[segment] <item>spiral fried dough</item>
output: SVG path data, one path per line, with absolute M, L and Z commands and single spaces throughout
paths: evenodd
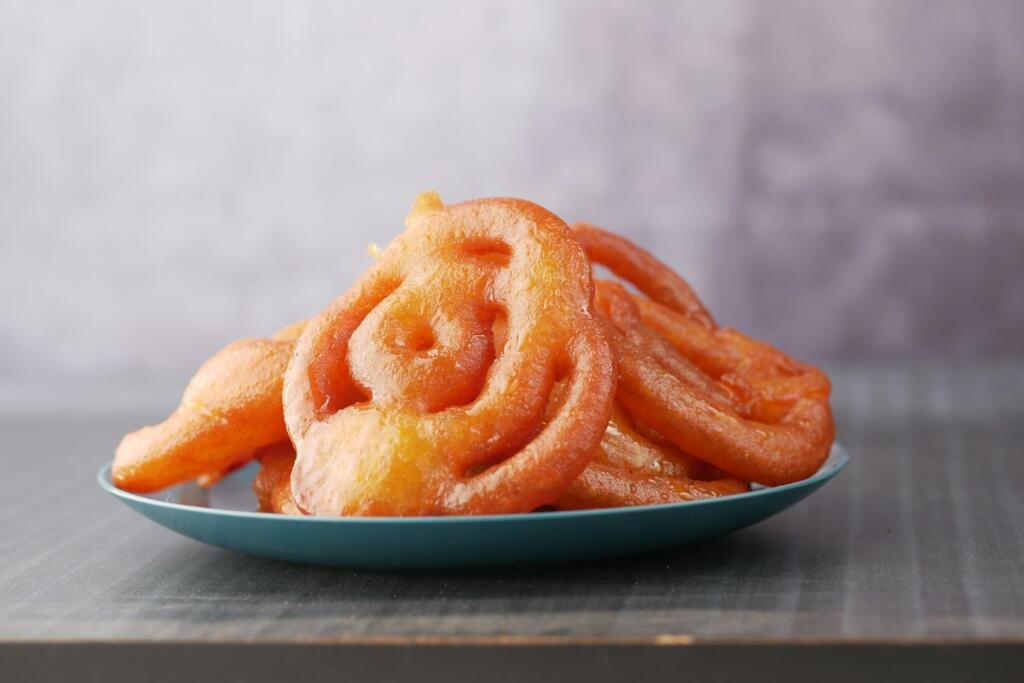
M 426 193 L 415 200 L 406 228 L 352 288 L 313 320 L 299 339 L 285 378 L 284 405 L 287 428 L 297 451 L 291 486 L 298 506 L 307 513 L 321 515 L 413 515 L 527 512 L 554 501 L 589 463 L 608 422 L 614 385 L 612 358 L 598 322 L 590 313 L 593 286 L 587 257 L 563 222 L 537 205 L 514 199 L 483 199 L 445 207 L 436 194 Z M 554 384 L 560 381 L 567 387 L 551 420 L 544 423 Z M 498 322 L 508 328 L 502 348 L 495 348 L 493 329 Z
M 555 503 L 558 509 L 579 509 L 641 505 L 685 501 L 733 494 L 747 490 L 747 483 L 728 477 L 711 477 L 717 474 L 710 466 L 669 446 L 656 443 L 639 434 L 621 408 L 616 407 L 594 460 Z
M 700 320 L 652 301 L 630 295 L 617 283 L 599 282 L 597 299 L 615 326 L 608 336 L 615 355 L 619 374 L 618 396 L 633 416 L 653 428 L 680 449 L 742 479 L 775 485 L 801 480 L 814 473 L 826 459 L 835 433 L 828 398 L 830 386 L 827 378 L 818 368 L 797 362 L 768 345 L 728 328 L 708 329 Z M 669 341 L 676 352 L 674 361 L 665 361 L 666 346 L 660 342 L 642 343 L 638 327 L 648 327 L 658 333 L 658 338 Z
M 634 285 L 648 297 L 695 320 L 708 329 L 714 329 L 714 319 L 687 282 L 670 268 L 647 251 L 624 237 L 606 231 L 587 223 L 579 223 L 573 226 L 573 233 L 583 247 L 591 261 L 604 266 L 620 277 Z

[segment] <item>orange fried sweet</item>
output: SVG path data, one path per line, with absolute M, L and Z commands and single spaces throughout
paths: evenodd
M 771 346 L 729 328 L 719 328 L 687 283 L 651 254 L 623 238 L 584 223 L 573 229 L 590 258 L 636 286 L 646 297 L 632 296 L 610 285 L 598 284 L 599 296 L 616 326 L 609 338 L 619 364 L 619 396 L 635 418 L 683 450 L 741 478 L 773 485 L 802 479 L 816 471 L 827 457 L 835 433 L 829 402 L 830 384 L 826 375 L 813 366 L 796 361 Z M 673 359 L 666 342 L 679 353 Z
M 604 507 L 681 501 L 726 495 L 748 490 L 747 478 L 777 483 L 802 478 L 821 465 L 832 439 L 832 424 L 827 402 L 828 384 L 823 374 L 809 366 L 799 365 L 800 380 L 782 384 L 767 363 L 740 367 L 734 354 L 719 348 L 740 333 L 720 329 L 687 282 L 648 252 L 626 239 L 587 224 L 574 225 L 574 232 L 591 260 L 638 287 L 648 298 L 630 296 L 615 282 L 597 282 L 596 305 L 610 323 L 606 333 L 620 366 L 617 399 L 627 410 L 614 413 L 596 458 L 555 505 L 562 508 Z M 764 429 L 777 435 L 763 450 L 747 443 L 752 466 L 736 465 L 736 458 L 720 457 L 714 439 L 733 444 L 745 433 L 762 433 L 756 419 L 765 421 Z M 687 323 L 671 340 L 641 318 L 640 308 L 672 311 Z M 675 384 L 685 386 L 703 405 L 682 408 Z M 814 404 L 812 425 L 793 426 L 806 415 L 805 399 Z M 700 419 L 710 411 L 735 418 L 733 423 L 723 424 L 724 418 Z M 784 434 L 791 438 L 782 453 L 774 453 Z M 777 362 L 795 363 L 773 350 Z M 700 434 L 712 434 L 710 446 L 699 439 Z M 743 384 L 737 378 L 741 373 L 749 379 Z M 698 343 L 703 354 L 692 354 Z M 773 405 L 777 411 L 769 415 L 767 406 Z
M 658 443 L 640 435 L 617 402 L 608 426 L 594 460 L 554 504 L 558 509 L 578 509 L 627 506 L 686 501 L 732 494 L 748 490 L 747 483 L 721 474 L 707 464 L 683 453 L 671 445 Z
M 633 506 L 680 502 L 725 496 L 748 491 L 750 486 L 745 482 L 730 477 L 708 481 L 638 472 L 601 462 L 593 462 L 557 501 L 555 507 L 566 510 Z
M 579 223 L 573 226 L 574 235 L 583 247 L 591 261 L 604 266 L 623 279 L 629 281 L 653 300 L 680 312 L 709 329 L 713 329 L 715 325 L 714 319 L 687 282 L 670 268 L 647 251 L 624 237 L 606 231 L 587 223 Z
M 136 492 L 150 492 L 198 478 L 212 483 L 224 472 L 252 458 L 255 450 L 287 439 L 281 397 L 283 376 L 294 347 L 294 341 L 305 323 L 296 323 L 267 339 L 259 338 L 238 340 L 230 344 L 204 363 L 189 382 L 178 408 L 163 422 L 125 435 L 117 449 L 112 471 L 114 483 L 120 488 Z
M 716 468 L 681 452 L 648 429 L 645 437 L 625 413 L 620 403 L 615 400 L 608 424 L 592 461 L 552 506 L 561 509 L 578 509 L 676 502 L 733 493 L 747 488 L 746 483 L 733 480 Z M 563 381 L 553 387 L 553 398 L 543 419 L 544 424 L 552 418 L 566 388 Z M 499 349 L 504 343 L 505 326 L 494 326 L 494 340 Z M 716 482 L 711 479 L 723 479 L 728 481 Z
M 830 383 L 824 373 L 812 366 L 797 362 L 776 349 L 730 328 L 719 328 L 690 301 L 661 297 L 665 304 L 652 299 L 659 292 L 644 278 L 633 282 L 650 298 L 630 296 L 617 282 L 599 282 L 597 287 L 599 306 L 613 324 L 608 334 L 618 367 L 618 396 L 633 417 L 655 430 L 680 449 L 742 479 L 775 485 L 801 480 L 814 473 L 827 458 L 835 431 L 829 403 Z M 637 266 L 644 272 L 656 272 L 665 267 L 647 252 L 633 251 Z M 624 272 L 613 263 L 608 266 L 619 275 Z M 593 234 L 603 232 L 588 226 L 584 231 Z
M 263 449 L 256 456 L 260 463 L 260 467 L 252 484 L 252 489 L 257 498 L 259 511 L 283 514 L 298 515 L 302 514 L 295 503 L 291 490 L 290 480 L 296 453 L 290 442 L 286 441 Z
M 405 232 L 393 241 L 354 286 L 308 324 L 285 375 L 284 414 L 297 454 L 291 481 L 294 498 L 303 512 L 320 515 L 431 515 L 527 512 L 553 502 L 588 465 L 608 423 L 615 380 L 610 351 L 591 309 L 593 286 L 588 259 L 563 222 L 540 206 L 518 199 L 486 199 L 445 206 L 435 193 L 425 193 L 415 200 Z M 502 328 L 504 343 L 496 347 L 494 328 Z

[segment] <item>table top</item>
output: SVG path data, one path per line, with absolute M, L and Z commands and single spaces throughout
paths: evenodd
M 740 646 L 774 657 L 763 645 L 835 648 L 866 644 L 884 648 L 910 645 L 986 648 L 1020 663 L 1024 626 L 1024 361 L 949 362 L 937 360 L 831 365 L 838 436 L 853 458 L 847 470 L 808 500 L 759 525 L 710 542 L 649 555 L 556 567 L 467 572 L 383 572 L 300 566 L 249 557 L 196 543 L 146 521 L 100 490 L 93 478 L 124 432 L 159 418 L 177 399 L 173 389 L 163 405 L 117 406 L 101 400 L 35 409 L 6 402 L 0 417 L 5 471 L 0 480 L 0 660 L 35 667 L 47 662 L 83 662 L 101 647 L 137 646 L 131 652 L 172 653 L 166 646 L 224 646 L 221 655 L 242 646 L 348 646 L 351 663 L 367 648 L 368 671 L 380 671 L 379 647 L 409 646 L 423 658 L 394 658 L 412 671 L 432 658 L 466 666 L 465 645 L 482 657 L 509 647 L 519 654 L 533 647 L 620 647 L 624 663 L 637 648 L 656 648 L 634 660 L 651 666 L 668 652 L 685 649 L 691 658 Z M 530 659 L 515 655 L 508 671 Z

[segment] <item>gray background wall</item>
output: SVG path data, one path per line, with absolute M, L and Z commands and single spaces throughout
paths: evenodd
M 967 354 L 1024 353 L 1024 3 L 914 1 L 532 2 L 341 3 L 289 1 L 61 2 L 0 1 L 0 379 L 10 382 L 104 383 L 183 379 L 202 359 L 233 337 L 260 334 L 318 309 L 346 287 L 367 263 L 366 244 L 396 235 L 414 193 L 434 187 L 450 200 L 497 194 L 532 198 L 570 221 L 588 219 L 627 233 L 664 257 L 690 278 L 721 319 L 812 358 L 921 353 Z

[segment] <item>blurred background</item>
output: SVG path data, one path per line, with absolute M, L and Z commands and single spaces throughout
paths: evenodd
M 585 219 L 625 233 L 657 253 L 689 278 L 719 318 L 811 360 L 919 355 L 970 356 L 1024 354 L 1024 3 L 1013 1 L 866 0 L 839 4 L 802 0 L 694 2 L 329 2 L 283 1 L 65 2 L 0 0 L 0 381 L 7 387 L 182 383 L 202 359 L 236 336 L 260 335 L 315 312 L 348 286 L 369 261 L 365 246 L 394 237 L 416 192 L 435 188 L 450 202 L 487 194 L 531 198 L 571 222 Z

